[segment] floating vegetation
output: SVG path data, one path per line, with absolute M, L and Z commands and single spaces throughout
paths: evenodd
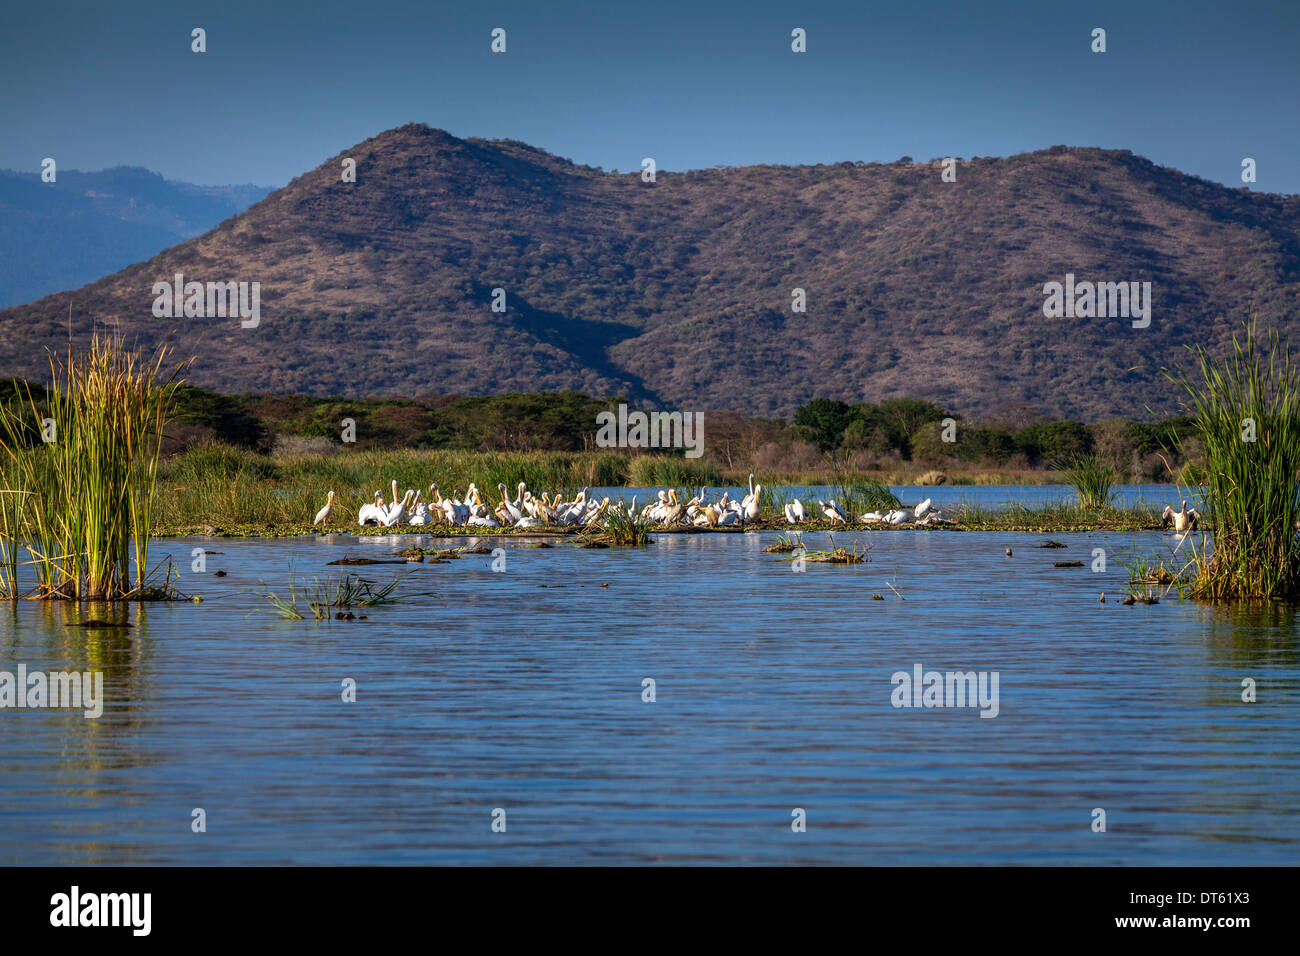
M 434 559 L 433 563 L 443 563 L 449 560 L 459 559 L 464 553 L 490 553 L 489 549 L 477 548 L 472 550 L 465 546 L 440 549 L 434 549 L 415 546 L 403 549 L 396 553 L 406 562 L 422 562 L 430 556 Z M 377 563 L 403 563 L 400 561 L 376 562 Z
M 383 585 L 351 574 L 342 574 L 337 578 L 330 579 L 314 578 L 299 586 L 291 568 L 287 597 L 271 590 L 262 596 L 272 604 L 271 612 L 284 619 L 301 620 L 310 616 L 318 621 L 330 619 L 331 609 L 367 607 L 393 603 L 398 599 L 393 594 L 403 579 L 400 575 Z
M 66 360 L 50 359 L 52 386 L 38 399 L 24 383 L 21 399 L 0 408 L 0 589 L 9 598 L 18 597 L 17 571 L 21 551 L 35 571 L 36 585 L 31 597 L 84 600 L 146 600 L 175 598 L 170 563 L 163 583 L 153 583 L 158 567 L 149 568 L 148 551 L 154 520 L 162 434 L 168 422 L 184 363 L 170 367 L 165 346 L 152 361 L 143 360 L 96 334 L 85 354 L 68 353 Z
M 388 564 L 403 564 L 408 563 L 408 558 L 395 558 L 381 559 L 346 556 L 342 558 L 327 562 L 327 566 L 362 566 Z
M 1194 552 L 1182 565 L 1178 565 L 1178 552 L 1186 541 L 1186 537 L 1179 537 L 1177 546 L 1173 547 L 1168 556 L 1154 556 L 1135 547 L 1119 555 L 1121 565 L 1128 573 L 1127 594 L 1148 604 L 1147 598 L 1167 595 L 1172 590 L 1176 590 L 1180 597 L 1190 592 L 1192 581 L 1189 571 L 1197 564 Z M 1124 559 L 1129 553 L 1133 557 Z
M 1128 606 L 1140 603 L 1149 605 L 1158 604 L 1160 599 L 1159 596 L 1149 591 L 1141 594 L 1129 592 L 1122 600 L 1121 604 Z
M 1082 561 L 1074 560 L 1076 561 L 1068 561 L 1054 562 L 1053 567 L 1058 568 L 1071 568 L 1082 567 L 1084 566 Z
M 790 553 L 804 546 L 799 533 L 781 535 L 775 542 L 763 548 L 763 552 L 772 553 Z
M 1062 549 L 1067 547 L 1065 544 L 1054 540 L 1049 540 L 1036 546 L 1041 549 Z
M 1139 559 L 1130 569 L 1130 583 L 1156 585 L 1167 587 L 1174 584 L 1178 579 L 1177 574 L 1165 565 L 1163 560 L 1153 563 L 1145 559 Z
M 1300 538 L 1296 535 L 1300 506 L 1296 483 L 1300 467 L 1300 383 L 1293 368 L 1290 347 L 1272 330 L 1262 342 L 1253 321 L 1246 325 L 1243 342 L 1234 335 L 1231 354 L 1222 362 L 1215 361 L 1201 346 L 1192 350 L 1197 359 L 1201 382 L 1193 383 L 1184 375 L 1170 378 L 1182 386 L 1189 396 L 1185 404 L 1194 417 L 1197 438 L 1205 445 L 1206 487 L 1202 512 L 1213 532 L 1213 548 L 1204 542 L 1195 555 L 1196 569 L 1189 593 L 1211 600 L 1295 599 L 1300 593 Z
M 812 551 L 807 549 L 797 550 L 793 553 L 791 561 L 802 561 L 812 563 L 823 563 L 853 565 L 862 563 L 867 559 L 869 547 L 864 548 L 860 553 L 856 542 L 851 552 L 842 546 L 834 547 L 833 535 L 831 539 L 832 549 Z

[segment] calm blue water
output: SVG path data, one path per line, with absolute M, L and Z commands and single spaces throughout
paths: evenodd
M 1078 502 L 1073 489 L 1062 485 L 979 485 L 905 486 L 894 485 L 889 488 L 903 503 L 912 505 L 931 497 L 934 508 L 953 509 L 963 504 L 979 505 L 985 508 L 999 509 L 1015 504 L 1031 507 Z M 1131 507 L 1146 505 L 1162 508 L 1167 504 L 1180 507 L 1180 489 L 1176 486 L 1160 484 L 1115 485 L 1113 503 L 1118 506 Z M 777 490 L 785 501 L 797 497 L 806 503 L 840 497 L 840 488 L 832 486 L 784 486 Z M 659 489 L 600 488 L 591 490 L 590 494 L 597 498 L 609 496 L 612 501 L 638 499 L 638 506 L 651 502 Z M 734 499 L 748 494 L 748 487 L 724 487 L 708 487 L 707 500 L 712 501 L 728 490 Z M 1193 490 L 1183 488 L 1181 496 L 1194 504 Z
M 644 551 L 527 548 L 521 539 L 504 540 L 506 571 L 494 574 L 488 554 L 435 564 L 353 568 L 379 581 L 407 573 L 400 604 L 367 610 L 368 621 L 288 622 L 260 612 L 259 580 L 282 591 L 292 561 L 300 577 L 336 573 L 324 563 L 346 554 L 385 555 L 397 538 L 158 541 L 187 565 L 182 587 L 202 594 L 203 604 L 131 607 L 129 632 L 66 627 L 93 609 L 33 602 L 0 606 L 0 669 L 104 669 L 108 704 L 98 721 L 67 711 L 0 710 L 0 863 L 391 863 L 1294 864 L 1300 856 L 1300 634 L 1292 610 L 1219 610 L 1169 597 L 1156 606 L 1120 606 L 1124 550 L 1167 551 L 1174 539 L 1161 535 L 1054 535 L 1067 549 L 1038 550 L 1036 535 L 857 530 L 834 540 L 872 547 L 869 563 L 850 567 L 809 565 L 803 574 L 761 549 L 776 533 L 657 537 Z M 999 671 L 999 716 L 987 720 L 971 709 L 893 709 L 891 675 L 919 663 L 926 669 Z M 210 547 L 207 574 L 188 573 L 189 550 Z M 1108 549 L 1107 572 L 1089 570 L 1095 547 Z M 1258 682 L 1258 702 L 1240 701 L 1244 677 Z M 190 832 L 194 807 L 207 811 L 207 833 Z M 1094 807 L 1107 810 L 1107 833 L 1090 831 Z M 794 807 L 807 811 L 807 833 L 790 831 Z M 340 701 L 342 679 L 357 681 L 356 703 Z M 506 810 L 507 832 L 491 832 L 493 808 Z M 656 680 L 657 701 L 642 702 L 642 678 Z M 1085 568 L 1054 569 L 1060 560 L 1084 560 Z M 805 535 L 809 547 L 826 546 L 826 534 Z

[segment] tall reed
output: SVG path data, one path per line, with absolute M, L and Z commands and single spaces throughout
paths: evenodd
M 1197 553 L 1197 568 L 1191 589 L 1192 595 L 1213 600 L 1300 598 L 1300 540 L 1296 537 L 1300 505 L 1296 483 L 1300 468 L 1300 385 L 1287 344 L 1272 330 L 1262 342 L 1253 321 L 1246 326 L 1243 341 L 1234 336 L 1231 353 L 1222 361 L 1216 361 L 1201 347 L 1194 349 L 1202 382 L 1194 383 L 1185 375 L 1170 378 L 1182 385 L 1189 397 L 1185 404 L 1195 420 L 1196 434 L 1204 444 L 1207 469 L 1203 515 L 1213 532 L 1212 549 L 1205 545 Z
M 149 573 L 148 556 L 162 436 L 184 364 L 168 372 L 166 347 L 151 362 L 139 358 L 97 334 L 84 354 L 69 352 L 66 361 L 51 357 L 53 387 L 40 403 L 27 388 L 22 400 L 0 410 L 0 448 L 6 457 L 4 496 L 23 493 L 21 506 L 0 508 L 7 558 L 21 547 L 30 554 L 39 596 L 95 600 L 142 596 Z

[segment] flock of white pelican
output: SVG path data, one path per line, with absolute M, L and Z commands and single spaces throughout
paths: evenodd
M 409 489 L 399 497 L 397 480 L 392 480 L 390 498 L 386 503 L 382 491 L 375 491 L 374 501 L 361 505 L 357 518 L 358 525 L 383 527 L 420 526 L 444 523 L 450 526 L 508 527 L 562 527 L 598 523 L 611 507 L 608 496 L 598 501 L 585 489 L 570 502 L 545 493 L 539 498 L 532 495 L 521 481 L 515 498 L 511 499 L 505 484 L 498 484 L 499 502 L 492 508 L 472 481 L 463 497 L 443 496 L 437 484 L 430 485 L 428 499 L 421 491 Z M 316 515 L 313 526 L 325 525 L 333 510 L 335 495 L 330 491 L 325 505 Z M 623 510 L 622 503 L 612 506 L 615 511 Z
M 669 527 L 686 524 L 707 528 L 749 524 L 760 519 L 763 485 L 755 484 L 750 474 L 748 493 L 735 500 L 728 491 L 715 501 L 706 501 L 707 491 L 681 502 L 675 489 L 658 490 L 656 498 L 638 511 L 636 497 L 628 504 L 593 497 L 585 487 L 573 500 L 564 500 L 559 493 L 534 496 L 521 481 L 512 500 L 506 484 L 497 484 L 499 499 L 491 504 L 471 481 L 463 497 L 442 495 L 437 484 L 431 484 L 427 499 L 421 491 L 409 489 L 399 497 L 397 480 L 391 481 L 391 496 L 386 502 L 382 491 L 375 491 L 374 500 L 361 506 L 357 516 L 358 526 L 390 527 L 431 525 L 532 528 L 585 526 L 606 523 L 611 512 L 642 523 Z M 927 498 L 916 506 L 863 513 L 857 521 L 868 524 L 924 526 L 949 523 Z M 820 517 L 834 524 L 848 524 L 851 518 L 835 500 L 818 500 L 814 511 L 795 498 L 783 507 L 786 522 L 794 526 Z M 325 526 L 334 509 L 335 494 L 330 490 L 325 506 L 315 516 L 313 526 Z
M 928 498 L 913 507 L 901 507 L 880 511 L 872 511 L 861 514 L 858 519 L 861 523 L 897 526 L 907 524 L 922 527 L 933 525 L 951 524 L 932 504 L 932 499 Z M 832 524 L 850 524 L 850 517 L 833 499 L 827 502 L 817 501 L 818 509 Z M 805 520 L 805 509 L 797 498 L 785 507 L 786 523 L 797 524 Z
M 359 527 L 423 526 L 441 523 L 451 526 L 538 528 L 572 527 L 605 524 L 612 513 L 641 523 L 671 527 L 686 524 L 707 528 L 749 524 L 760 519 L 763 485 L 754 483 L 751 473 L 748 493 L 736 500 L 726 491 L 716 501 L 706 502 L 707 491 L 681 502 L 675 488 L 660 490 L 650 504 L 637 511 L 637 499 L 612 504 L 608 496 L 597 500 L 585 487 L 573 500 L 564 500 L 559 493 L 534 496 L 521 481 L 512 500 L 504 483 L 496 485 L 500 500 L 491 506 L 472 481 L 463 497 L 441 495 L 438 484 L 431 484 L 427 500 L 420 491 L 409 489 L 399 497 L 397 480 L 391 481 L 391 496 L 386 503 L 382 491 L 375 491 L 374 500 L 361 506 L 357 518 Z M 861 524 L 922 527 L 951 524 L 928 498 L 917 505 L 865 512 L 856 519 Z M 833 524 L 849 525 L 853 519 L 835 500 L 817 500 L 814 510 L 795 497 L 782 508 L 787 525 L 798 525 L 820 517 Z M 1200 514 L 1183 500 L 1178 511 L 1166 506 L 1161 516 L 1163 524 L 1181 535 L 1198 529 Z M 333 511 L 336 493 L 329 491 L 325 505 L 316 515 L 312 526 L 325 526 Z

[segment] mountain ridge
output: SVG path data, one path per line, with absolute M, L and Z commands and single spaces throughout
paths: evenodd
M 1197 343 L 1220 351 L 1250 313 L 1266 324 L 1292 329 L 1300 296 L 1300 197 L 1233 189 L 1154 164 L 1127 151 L 1060 146 L 1000 159 L 975 157 L 958 163 L 956 183 L 942 182 L 939 161 L 723 168 L 657 173 L 654 181 L 579 165 L 518 141 L 463 138 L 411 123 L 346 149 L 214 228 L 92 284 L 0 312 L 0 375 L 40 376 L 43 348 L 66 345 L 70 301 L 74 341 L 85 340 L 98 322 L 146 349 L 167 342 L 197 356 L 190 381 L 220 390 L 353 395 L 471 394 L 570 389 L 668 407 L 785 415 L 814 396 L 866 402 L 902 396 L 931 399 L 972 419 L 1027 405 L 1051 417 L 1096 418 L 1175 410 L 1179 393 L 1160 371 Z M 1155 295 L 1151 328 L 1134 330 L 1126 319 L 1050 319 L 1043 316 L 1043 285 L 1067 276 L 1100 281 L 1151 281 Z M 152 285 L 178 274 L 201 281 L 260 281 L 263 319 L 256 330 L 227 319 L 154 319 Z M 794 288 L 807 292 L 808 312 L 791 312 Z M 343 159 L 356 160 L 356 183 L 341 182 Z M 506 312 L 490 310 L 497 288 L 505 289 Z
M 270 188 L 248 185 L 204 186 L 166 179 L 160 174 L 137 166 L 118 166 L 98 171 L 58 169 L 54 183 L 43 183 L 40 174 L 0 170 L 0 262 L 0 306 L 20 304 L 39 296 L 91 282 L 203 232 L 270 193 Z

